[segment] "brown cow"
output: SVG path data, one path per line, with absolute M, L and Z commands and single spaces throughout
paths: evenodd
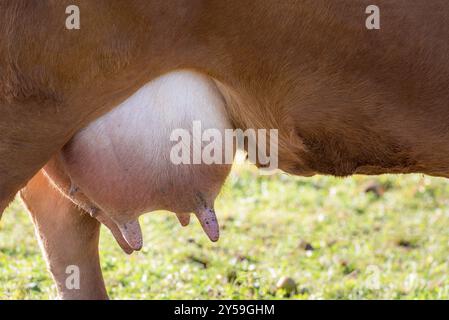
M 236 128 L 279 128 L 279 165 L 282 170 L 298 175 L 329 174 L 344 176 L 356 173 L 372 174 L 418 172 L 445 177 L 449 176 L 449 131 L 449 42 L 449 3 L 445 0 L 378 0 L 382 18 L 381 30 L 366 30 L 365 25 L 365 9 L 372 1 L 283 0 L 233 1 L 179 0 L 80 1 L 81 30 L 65 30 L 65 9 L 72 1 L 43 1 L 9 0 L 0 2 L 0 131 L 0 213 L 15 194 L 79 129 L 120 103 L 143 85 L 159 75 L 179 68 L 192 69 L 213 78 L 225 100 L 231 121 Z
M 215 79 L 224 95 L 234 126 L 244 128 L 279 128 L 280 168 L 290 173 L 304 175 L 319 173 L 343 176 L 355 173 L 418 172 L 441 176 L 449 175 L 448 140 L 449 34 L 448 2 L 444 0 L 419 0 L 375 1 L 381 9 L 382 20 L 381 30 L 366 30 L 365 25 L 365 9 L 372 1 L 271 1 L 226 1 L 182 0 L 80 1 L 81 30 L 65 30 L 65 9 L 72 1 L 39 1 L 12 0 L 0 2 L 0 131 L 0 212 L 18 191 L 76 131 L 129 96 L 138 88 L 158 75 L 179 68 L 192 68 Z

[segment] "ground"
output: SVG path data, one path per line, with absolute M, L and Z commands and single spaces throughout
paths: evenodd
M 145 246 L 141 252 L 128 256 L 122 253 L 107 230 L 103 229 L 101 239 L 101 256 L 105 279 L 110 296 L 115 299 L 274 299 L 278 298 L 303 299 L 412 299 L 449 298 L 448 260 L 449 244 L 449 185 L 446 180 L 419 175 L 339 178 L 325 177 L 299 178 L 281 174 L 273 176 L 261 176 L 254 169 L 239 167 L 233 172 L 217 201 L 216 208 L 222 228 L 220 241 L 215 244 L 209 242 L 196 220 L 188 228 L 181 228 L 173 214 L 160 212 L 143 216 L 142 220 Z M 30 220 L 20 201 L 16 200 L 5 213 L 0 224 L 0 299 L 55 299 L 56 291 L 39 250 Z M 290 277 L 290 286 L 292 290 L 277 288 L 277 282 L 283 277 Z

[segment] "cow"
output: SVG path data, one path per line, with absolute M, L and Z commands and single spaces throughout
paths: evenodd
M 447 123 L 449 119 L 449 33 L 448 2 L 444 0 L 419 0 L 375 1 L 381 12 L 381 29 L 367 30 L 365 9 L 372 1 L 283 0 L 231 1 L 184 0 L 125 1 L 85 0 L 80 2 L 81 22 L 79 31 L 65 28 L 66 9 L 72 1 L 43 1 L 7 0 L 0 3 L 0 131 L 0 213 L 15 195 L 78 131 L 122 102 L 144 85 L 159 76 L 175 70 L 189 69 L 209 77 L 215 84 L 226 105 L 226 110 L 233 127 L 244 129 L 274 128 L 279 130 L 279 168 L 291 174 L 306 176 L 321 174 L 344 176 L 356 174 L 407 173 L 417 172 L 435 176 L 449 177 L 449 132 Z

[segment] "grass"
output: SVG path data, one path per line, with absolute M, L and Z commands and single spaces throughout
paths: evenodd
M 165 213 L 149 214 L 142 217 L 145 245 L 142 251 L 129 257 L 122 253 L 109 233 L 103 229 L 100 244 L 103 270 L 110 297 L 116 299 L 317 299 L 449 299 L 448 263 L 449 241 L 449 184 L 443 179 L 426 177 L 421 175 L 337 178 L 328 177 L 298 178 L 285 175 L 260 176 L 252 168 L 241 168 L 233 172 L 215 206 L 222 226 L 220 241 L 216 244 L 209 243 L 196 220 L 187 228 L 181 228 L 173 215 Z M 39 250 L 30 220 L 17 199 L 5 213 L 0 225 L 0 297 L 7 299 L 51 299 L 56 297 L 56 291 Z M 298 288 L 292 292 L 275 286 L 281 277 L 290 277 Z

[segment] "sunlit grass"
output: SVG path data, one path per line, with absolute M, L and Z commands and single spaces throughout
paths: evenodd
M 101 252 L 104 274 L 110 296 L 116 299 L 252 299 L 259 298 L 270 299 L 287 297 L 285 291 L 276 289 L 276 284 L 281 277 L 288 276 L 296 282 L 297 290 L 288 298 L 299 299 L 350 299 L 363 298 L 412 299 L 449 298 L 448 262 L 449 242 L 449 185 L 446 180 L 418 175 L 399 176 L 357 177 L 342 179 L 328 177 L 298 178 L 285 175 L 261 176 L 253 169 L 244 167 L 233 172 L 216 204 L 222 231 L 220 241 L 215 244 L 209 242 L 196 221 L 187 228 L 181 228 L 173 214 L 163 213 L 148 214 L 142 217 L 145 245 L 143 250 L 129 257 L 122 253 L 109 233 L 103 229 L 101 240 Z M 7 299 L 44 299 L 55 298 L 56 292 L 38 247 L 30 221 L 21 203 L 17 201 L 6 211 L 0 224 L 0 296 Z

